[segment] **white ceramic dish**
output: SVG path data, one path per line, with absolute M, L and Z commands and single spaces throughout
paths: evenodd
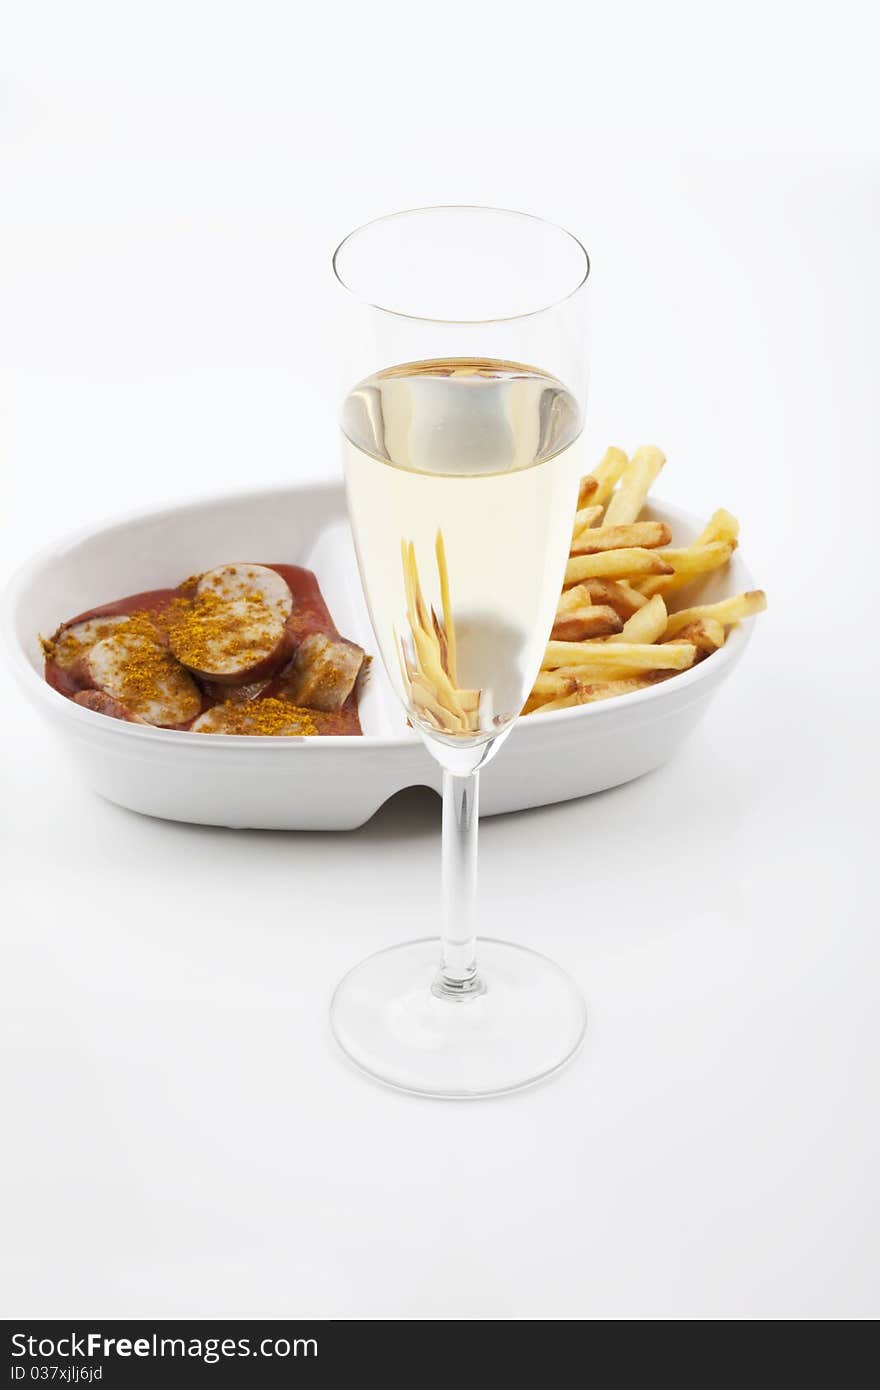
M 372 652 L 374 645 L 360 587 L 340 484 L 248 492 L 135 515 L 95 527 L 52 545 L 18 571 L 4 594 L 1 624 L 12 667 L 27 697 L 38 707 L 91 788 L 108 800 L 139 812 L 169 819 L 234 827 L 340 831 L 362 825 L 395 792 L 420 783 L 439 790 L 441 772 L 409 729 L 377 659 L 360 706 L 364 737 L 289 738 L 210 736 L 154 729 L 113 720 L 67 701 L 44 682 L 38 634 L 52 632 L 61 620 L 121 595 L 177 583 L 182 575 L 238 558 L 302 564 L 315 570 L 339 630 Z M 724 648 L 695 668 L 655 687 L 606 702 L 520 719 L 497 759 L 482 773 L 481 806 L 488 815 L 579 797 L 636 778 L 666 761 L 695 727 L 716 690 L 742 656 L 752 626 L 749 620 L 731 633 Z M 737 552 L 726 572 L 712 577 L 700 592 L 706 602 L 752 587 L 752 579 Z M 678 544 L 697 534 L 697 522 L 678 509 L 659 503 L 651 514 L 668 521 Z

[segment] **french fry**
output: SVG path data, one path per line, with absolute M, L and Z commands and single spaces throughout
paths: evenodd
M 722 565 L 728 561 L 734 548 L 730 542 L 715 541 L 678 548 L 664 548 L 661 552 L 662 557 L 673 567 L 676 577 L 687 574 L 694 575 L 705 573 Z
M 694 544 L 705 544 L 715 541 L 723 541 L 734 544 L 737 542 L 740 529 L 738 519 L 725 509 L 721 508 L 716 511 L 710 519 L 703 531 L 696 538 Z
M 458 689 L 455 676 L 455 639 L 445 552 L 442 536 L 438 531 L 435 551 L 441 590 L 442 621 L 432 606 L 430 613 L 422 591 L 413 541 L 400 541 L 407 615 L 412 645 L 411 653 L 397 633 L 398 656 L 404 680 L 414 707 L 433 727 L 448 733 L 473 733 L 479 729 L 480 691 Z
M 548 700 L 571 694 L 577 690 L 578 686 L 589 682 L 579 679 L 575 672 L 560 669 L 551 671 L 541 670 L 536 678 L 526 708 Z
M 601 671 L 595 664 L 541 670 L 536 677 L 528 703 L 532 709 L 540 702 L 560 696 L 572 694 L 581 686 L 605 682 L 641 680 L 647 683 L 657 682 L 677 674 L 680 669 L 686 669 L 693 664 L 695 650 L 692 644 L 686 644 L 689 652 L 693 654 L 684 667 L 668 667 L 664 669 L 635 669 L 631 666 L 610 666 Z M 590 650 L 615 651 L 604 644 L 598 644 Z M 674 644 L 664 644 L 656 647 L 656 651 L 663 652 Z
M 573 529 L 573 537 L 577 537 L 583 531 L 595 526 L 602 516 L 604 508 L 600 506 L 586 506 L 576 512 Z
M 726 627 L 733 626 L 745 618 L 765 610 L 767 606 L 766 596 L 762 589 L 743 593 L 712 604 L 700 605 L 682 610 L 669 616 L 665 632 L 665 637 L 673 637 L 691 622 L 706 619 L 714 619 Z
M 663 549 L 655 553 L 671 566 L 673 574 L 660 580 L 652 579 L 640 585 L 641 592 L 650 598 L 656 593 L 669 594 L 679 589 L 697 577 L 721 567 L 729 561 L 734 548 L 731 543 L 718 541 L 681 548 Z
M 447 562 L 442 530 L 438 529 L 435 541 L 435 552 L 439 575 L 443 621 L 440 628 L 444 639 L 448 673 L 453 685 L 457 685 L 457 654 L 455 626 L 452 614 Z M 435 628 L 439 626 L 435 620 Z
M 426 717 L 438 730 L 456 733 L 464 732 L 466 727 L 464 719 L 458 714 L 448 709 L 438 701 L 430 687 L 424 682 L 415 677 L 410 683 L 410 696 L 419 713 Z
M 645 677 L 612 681 L 602 681 L 584 684 L 580 682 L 571 693 L 535 703 L 534 709 L 546 712 L 603 700 L 647 688 L 656 683 L 652 677 Z
M 643 446 L 636 450 L 625 469 L 621 482 L 607 506 L 605 520 L 606 526 L 627 525 L 636 521 L 645 502 L 649 489 L 665 463 L 665 455 L 656 446 Z
M 457 712 L 457 705 L 455 689 L 446 670 L 442 667 L 439 646 L 434 635 L 433 625 L 429 623 L 421 591 L 413 543 L 411 542 L 403 547 L 408 616 L 416 655 L 425 678 L 422 683 L 433 689 L 438 702 L 453 714 Z
M 625 581 L 606 579 L 588 579 L 575 589 L 564 591 L 563 596 L 584 589 L 588 591 L 593 602 L 606 604 L 614 608 L 625 621 L 636 611 L 647 604 L 649 600 Z
M 551 697 L 538 695 L 532 692 L 527 699 L 521 711 L 522 716 L 529 715 L 539 710 L 547 701 Z
M 586 583 L 562 591 L 557 607 L 557 616 L 591 605 L 593 601 L 590 589 Z
M 598 486 L 593 490 L 590 500 L 597 504 L 606 504 L 628 464 L 628 458 L 624 451 L 613 446 L 607 449 L 601 461 L 588 476 L 593 478 Z
M 675 574 L 674 567 L 662 558 L 662 552 L 639 548 L 624 548 L 590 555 L 574 556 L 567 563 L 564 582 L 567 587 L 590 578 L 615 578 L 638 575 L 662 576 Z
M 598 490 L 599 484 L 598 479 L 592 474 L 588 474 L 581 478 L 579 490 L 577 506 L 578 510 L 585 508 L 589 502 L 591 502 Z
M 551 640 L 582 641 L 591 638 L 599 638 L 622 633 L 624 626 L 622 621 L 613 608 L 601 605 L 591 605 L 580 609 L 576 609 L 563 615 L 558 615 L 551 633 Z M 664 606 L 662 626 L 665 626 L 666 615 Z
M 529 698 L 523 709 L 522 714 L 537 713 L 562 709 L 579 705 L 584 702 L 580 699 L 578 692 L 546 700 Z
M 570 550 L 571 555 L 583 555 L 624 548 L 655 548 L 669 545 L 671 538 L 670 528 L 664 523 L 647 521 L 618 526 L 584 527 L 576 534 Z
M 716 619 L 706 618 L 688 627 L 696 629 L 698 625 L 702 628 L 708 646 L 710 642 L 716 651 L 725 644 L 726 634 L 724 627 Z M 699 649 L 700 643 L 694 640 Z M 681 640 L 693 640 L 686 637 Z M 710 654 L 708 650 L 705 654 Z
M 671 642 L 663 644 L 643 643 L 598 643 L 550 640 L 547 646 L 542 664 L 543 669 L 553 670 L 562 667 L 574 667 L 581 671 L 617 671 L 625 667 L 630 673 L 666 669 L 684 670 L 693 663 L 695 652 L 693 644 L 685 642 Z
M 609 642 L 622 643 L 653 643 L 659 641 L 667 628 L 667 610 L 661 595 L 656 595 L 629 617 L 620 632 L 609 637 Z M 691 640 L 688 636 L 681 640 Z M 561 635 L 554 632 L 551 636 Z
M 664 641 L 685 641 L 693 643 L 697 652 L 695 660 L 699 661 L 710 655 L 724 645 L 725 637 L 724 627 L 715 619 L 711 618 L 693 620 L 681 629 L 676 637 Z

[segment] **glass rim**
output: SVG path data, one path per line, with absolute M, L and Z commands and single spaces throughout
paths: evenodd
M 511 209 L 478 204 L 438 204 L 410 208 L 372 218 L 352 229 L 337 245 L 332 256 L 332 270 L 337 282 L 345 292 L 367 307 L 401 319 L 429 324 L 471 326 L 506 323 L 530 319 L 559 307 L 571 300 L 584 288 L 590 276 L 591 266 L 589 254 L 580 239 L 561 225 L 538 215 Z M 534 309 L 521 313 L 483 318 L 443 318 L 427 315 L 412 314 L 378 303 L 359 293 L 344 279 L 339 267 L 339 258 L 345 247 L 362 232 L 381 223 L 390 222 L 420 214 L 445 211 L 478 212 L 495 214 L 522 219 L 537 223 L 563 236 L 573 243 L 583 257 L 584 271 L 577 283 L 566 293 Z

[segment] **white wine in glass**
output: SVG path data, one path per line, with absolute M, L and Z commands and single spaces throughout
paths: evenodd
M 347 238 L 335 256 L 336 273 L 364 317 L 350 336 L 354 359 L 373 367 L 347 391 L 341 418 L 349 510 L 364 590 L 382 662 L 411 722 L 443 769 L 443 936 L 380 952 L 351 971 L 333 996 L 332 1021 L 337 1040 L 352 1059 L 376 1078 L 406 1090 L 443 1097 L 473 1097 L 511 1090 L 549 1074 L 574 1054 L 583 1036 L 586 1012 L 577 989 L 554 964 L 529 950 L 491 940 L 476 946 L 475 903 L 479 770 L 501 747 L 531 690 L 552 625 L 569 547 L 580 474 L 586 355 L 583 293 L 588 271 L 587 256 L 576 239 L 538 219 L 487 209 L 438 207 L 380 220 Z
M 560 557 L 567 555 L 578 483 L 580 418 L 577 403 L 559 381 L 537 369 L 490 359 L 450 359 L 407 364 L 379 372 L 352 390 L 342 409 L 347 489 L 363 584 L 382 657 L 412 722 L 426 732 L 457 739 L 496 738 L 509 729 L 523 705 L 540 664 L 562 583 Z

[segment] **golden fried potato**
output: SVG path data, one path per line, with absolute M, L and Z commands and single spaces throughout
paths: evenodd
M 619 578 L 625 576 L 672 576 L 675 572 L 673 566 L 663 558 L 663 552 L 639 548 L 626 548 L 570 558 L 566 566 L 565 579 L 566 586 L 579 583 L 588 578 Z
M 605 516 L 605 525 L 626 525 L 636 521 L 647 497 L 648 491 L 665 463 L 665 455 L 656 446 L 643 446 L 635 451 L 624 472 L 620 484 L 608 504 Z
M 557 606 L 557 617 L 576 609 L 590 606 L 593 601 L 589 586 L 585 583 L 573 587 L 562 592 Z
M 695 660 L 699 661 L 710 655 L 724 645 L 725 637 L 724 627 L 716 620 L 711 618 L 695 619 L 686 625 L 672 638 L 665 638 L 664 642 L 684 641 L 692 643 L 696 648 L 697 654 Z
M 629 617 L 619 634 L 614 635 L 608 639 L 617 643 L 655 643 L 662 638 L 666 630 L 668 618 L 665 604 L 661 595 L 656 595 Z
M 585 527 L 575 536 L 570 551 L 571 555 L 583 555 L 624 548 L 655 548 L 669 545 L 671 538 L 670 528 L 663 522 L 636 522 L 625 526 Z
M 592 477 L 598 486 L 592 492 L 590 500 L 597 504 L 605 505 L 611 496 L 629 461 L 625 451 L 613 446 L 607 449 L 603 458 L 588 477 Z
M 743 619 L 765 610 L 767 606 L 766 594 L 761 589 L 733 596 L 712 604 L 700 605 L 684 609 L 669 616 L 665 632 L 665 637 L 673 637 L 692 621 L 704 619 L 714 619 L 725 627 L 735 625 Z
M 686 642 L 652 643 L 572 642 L 551 640 L 546 647 L 542 668 L 548 670 L 571 666 L 590 669 L 600 672 L 626 668 L 631 672 L 665 669 L 685 669 L 693 663 L 695 652 L 693 645 Z
M 575 589 L 563 591 L 563 599 L 570 593 L 586 589 L 594 603 L 604 603 L 613 608 L 625 621 L 635 612 L 649 603 L 649 599 L 627 582 L 608 579 L 588 579 Z
M 622 633 L 624 625 L 620 617 L 611 607 L 600 605 L 591 605 L 557 616 L 551 635 L 551 639 L 569 641 L 581 641 L 592 638 L 601 638 Z M 663 621 L 665 627 L 665 607 Z
M 662 549 L 656 553 L 672 567 L 672 576 L 656 580 L 652 579 L 639 586 L 642 592 L 649 597 L 657 593 L 670 594 L 698 577 L 722 567 L 729 561 L 733 550 L 732 543 L 718 541 L 681 548 Z

